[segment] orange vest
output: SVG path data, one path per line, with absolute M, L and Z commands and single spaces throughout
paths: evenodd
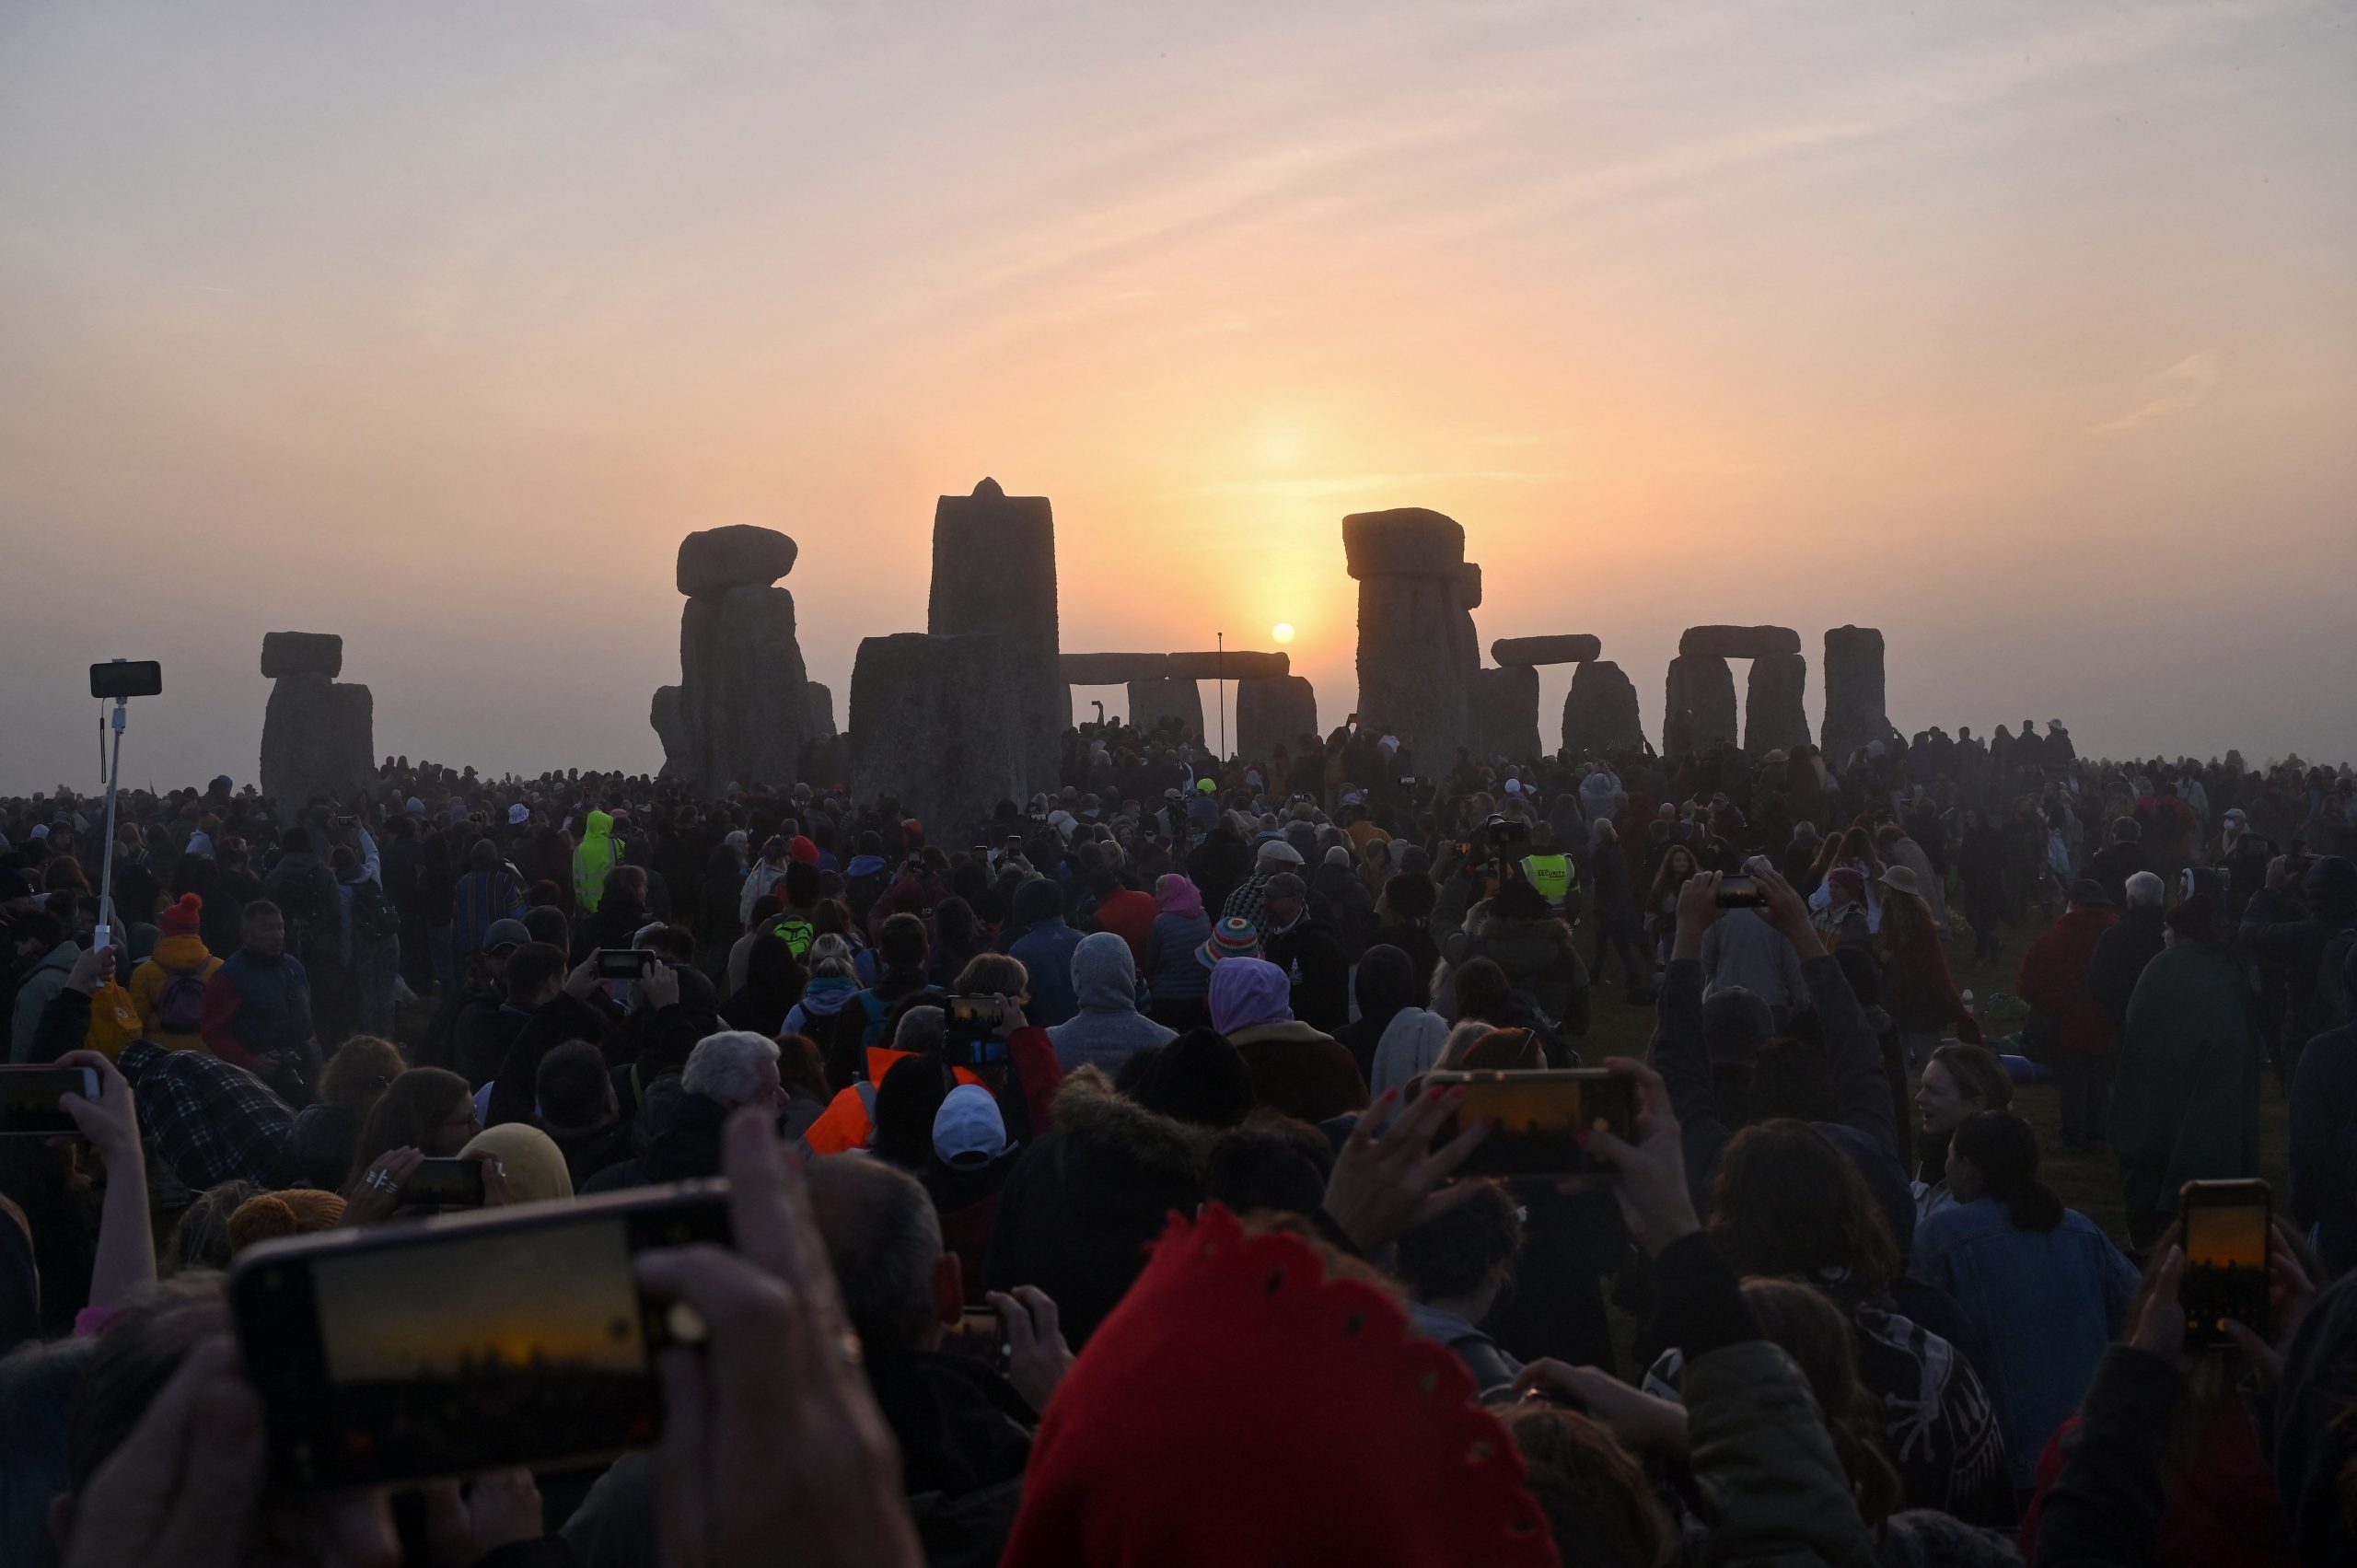
M 872 1103 L 877 1089 L 894 1064 L 912 1052 L 877 1046 L 866 1048 L 866 1079 L 840 1092 L 804 1134 L 804 1140 L 817 1156 L 835 1155 L 867 1147 L 874 1132 Z M 988 1086 L 979 1075 L 966 1068 L 956 1068 L 952 1071 L 958 1084 Z

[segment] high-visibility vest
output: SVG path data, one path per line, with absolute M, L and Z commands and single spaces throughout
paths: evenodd
M 868 1077 L 842 1090 L 803 1136 L 815 1155 L 832 1155 L 867 1147 L 874 1132 L 874 1097 L 893 1064 L 912 1052 L 883 1047 L 868 1047 L 865 1057 Z M 957 1084 L 988 1086 L 979 1074 L 966 1068 L 952 1069 Z
M 1550 907 L 1560 913 L 1564 910 L 1568 896 L 1577 883 L 1576 872 L 1568 855 L 1558 854 L 1528 854 L 1520 864 L 1527 881 L 1546 898 Z

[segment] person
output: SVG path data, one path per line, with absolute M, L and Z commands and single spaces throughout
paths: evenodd
M 565 952 L 547 943 L 527 942 L 511 952 L 505 970 L 508 996 L 501 1011 L 507 1041 L 487 1083 L 483 1115 L 488 1125 L 527 1121 L 532 1115 L 535 1076 L 544 1054 L 570 1040 L 584 1040 L 601 1044 L 615 1033 L 615 1014 L 589 958 L 567 970 Z M 667 982 L 649 970 L 646 979 L 635 983 L 634 1004 L 648 998 L 644 994 Z
M 537 1124 L 552 1140 L 563 1158 L 575 1191 L 579 1191 L 598 1173 L 633 1156 L 633 1131 L 622 1121 L 610 1069 L 598 1046 L 578 1040 L 562 1043 L 541 1057 L 533 1081 Z
M 1513 875 L 1504 878 L 1480 923 L 1474 948 L 1499 966 L 1512 989 L 1524 994 L 1539 1016 L 1529 1020 L 1551 1036 L 1558 1051 L 1587 1033 L 1590 1020 L 1589 975 L 1579 957 L 1573 934 L 1568 923 L 1550 910 L 1540 889 Z
M 2337 1278 L 2357 1265 L 2357 1020 L 2318 1033 L 2300 1051 L 2287 1098 L 2290 1109 L 2290 1204 L 2293 1216 L 2305 1228 L 2328 1278 Z M 2343 955 L 2339 980 L 2345 996 L 2357 999 L 2357 945 Z
M 297 1113 L 286 1144 L 282 1170 L 297 1185 L 332 1191 L 342 1186 L 350 1173 L 355 1143 L 371 1111 L 406 1066 L 397 1045 L 380 1038 L 355 1034 L 327 1060 L 319 1081 L 319 1101 Z
M 1608 956 L 1619 958 L 1631 1001 L 1639 1001 L 1651 987 L 1654 970 L 1639 958 L 1640 923 L 1630 867 L 1617 830 L 1608 815 L 1596 815 L 1590 820 L 1587 877 L 1596 923 L 1594 951 L 1590 968 L 1594 983 L 1605 983 Z
M 586 1191 L 602 1192 L 716 1175 L 721 1172 L 723 1131 L 731 1112 L 745 1107 L 760 1112 L 773 1127 L 787 1101 L 779 1064 L 781 1051 L 775 1040 L 746 1032 L 725 1030 L 702 1036 L 690 1051 L 678 1077 L 678 1096 L 640 1156 L 607 1167 L 592 1179 Z
M 1060 1066 L 1067 1074 L 1092 1063 L 1111 1074 L 1136 1050 L 1167 1044 L 1178 1031 L 1141 1015 L 1137 1008 L 1137 977 L 1127 940 L 1115 933 L 1098 932 L 1084 936 L 1073 953 L 1072 983 L 1080 1008 L 1073 1018 L 1047 1029 Z
M 1523 1365 L 1480 1329 L 1511 1280 L 1515 1260 L 1523 1243 L 1522 1225 L 1515 1202 L 1500 1186 L 1486 1184 L 1472 1198 L 1409 1229 L 1396 1243 L 1393 1270 L 1406 1289 L 1408 1317 L 1421 1333 L 1449 1349 L 1466 1365 L 1480 1397 L 1487 1399 L 1510 1389 Z
M 1966 917 L 1975 935 L 1975 959 L 1984 963 L 1993 959 L 2002 947 L 1996 928 L 2005 911 L 2005 836 L 1977 804 L 1963 808 L 1956 854 L 1957 872 L 1964 894 Z
M 1330 1033 L 1348 1022 L 1350 958 L 1332 924 L 1311 910 L 1306 883 L 1289 871 L 1269 878 L 1263 889 L 1261 938 L 1263 957 L 1286 973 L 1290 987 L 1293 1015 L 1312 1028 Z
M 1808 1006 L 1808 992 L 1801 969 L 1801 950 L 1779 928 L 1767 904 L 1735 912 L 1714 920 L 1704 933 L 1701 956 L 1704 999 L 1718 991 L 1736 987 L 1761 998 L 1780 1031 Z M 1746 863 L 1746 873 L 1755 876 L 1774 870 L 1761 856 Z
M 1403 950 L 1387 944 L 1376 944 L 1363 955 L 1352 979 L 1355 1017 L 1335 1032 L 1335 1038 L 1350 1051 L 1362 1074 L 1371 1080 L 1376 1051 L 1392 1019 L 1405 1009 L 1421 1009 L 1429 1000 L 1424 979 Z
M 2110 841 L 2087 862 L 2086 875 L 2100 885 L 2118 906 L 2129 903 L 2126 888 L 2131 877 L 2140 874 L 2152 874 L 2157 878 L 2163 867 L 2142 842 L 2142 827 L 2132 816 L 2119 816 L 2110 825 Z
M 1265 928 L 1264 904 L 1269 882 L 1279 875 L 1297 875 L 1305 861 L 1300 851 L 1280 837 L 1260 843 L 1256 853 L 1250 875 L 1234 887 L 1220 905 L 1221 919 L 1240 919 L 1250 922 L 1257 928 Z
M 1005 950 L 1022 964 L 1030 980 L 1031 996 L 1026 1006 L 1027 1017 L 1044 1029 L 1066 1022 L 1077 1013 L 1079 1005 L 1073 980 L 1073 960 L 1083 936 L 1066 923 L 1063 889 L 1053 877 L 1040 877 L 1026 882 L 1015 891 L 1013 922 L 1024 931 Z
M 1366 1107 L 1366 1088 L 1348 1051 L 1328 1035 L 1291 1016 L 1291 988 L 1283 970 L 1261 958 L 1229 958 L 1212 971 L 1210 996 L 1212 1028 L 1230 1040 L 1249 1069 L 1258 1102 L 1283 1114 L 1316 1123 Z
M 528 911 L 521 878 L 501 860 L 496 844 L 488 837 L 477 839 L 467 851 L 467 871 L 458 878 L 452 891 L 450 907 L 452 958 L 460 961 L 482 949 L 494 923 L 507 919 L 520 920 Z
M 67 988 L 68 978 L 84 954 L 63 923 L 45 906 L 14 916 L 7 930 L 18 979 L 13 1004 L 9 1061 L 21 1064 L 36 1061 L 35 1041 L 50 1003 Z
M 211 1054 L 233 1065 L 249 1068 L 282 1092 L 306 1098 L 319 1063 L 312 1019 L 310 981 L 303 962 L 286 949 L 287 925 L 277 905 L 264 899 L 246 907 L 239 947 L 207 979 L 201 1033 Z
M 1886 868 L 1880 879 L 1884 891 L 1876 944 L 1886 964 L 1886 1001 L 1910 1063 L 1917 1066 L 1928 1059 L 1948 1028 L 1968 1044 L 1980 1040 L 1979 1022 L 1965 1006 L 1947 964 L 1942 935 L 1916 886 L 1914 873 L 1903 865 Z
M 553 1202 L 574 1197 L 575 1190 L 566 1156 L 550 1135 L 538 1127 L 526 1122 L 514 1122 L 481 1130 L 459 1149 L 459 1157 L 490 1161 L 503 1177 L 509 1202 Z
M 1679 891 L 1700 870 L 1691 851 L 1683 844 L 1675 844 L 1662 857 L 1649 889 L 1645 905 L 1645 926 L 1653 940 L 1656 966 L 1666 967 L 1676 937 Z
M 359 1126 L 352 1145 L 352 1156 L 342 1184 L 348 1198 L 377 1171 L 389 1169 L 395 1162 L 389 1157 L 408 1151 L 419 1158 L 452 1158 L 482 1127 L 482 1121 L 466 1080 L 446 1070 L 427 1067 L 403 1070 L 387 1086 Z
M 1197 961 L 1197 951 L 1212 934 L 1201 890 L 1185 875 L 1174 872 L 1163 875 L 1155 883 L 1156 914 L 1147 933 L 1145 955 L 1142 962 L 1151 1000 L 1149 1017 L 1177 1031 L 1206 1022 L 1209 972 Z
M 807 980 L 801 964 L 786 943 L 779 939 L 755 942 L 749 955 L 745 985 L 728 996 L 720 1012 L 731 1028 L 772 1036 L 784 1031 L 788 1016 L 802 998 Z
M 1955 1042 L 1940 1046 L 1922 1067 L 1914 1103 L 1917 1117 L 1916 1171 L 1910 1186 L 1920 1225 L 1956 1202 L 1947 1176 L 1947 1153 L 1956 1127 L 1971 1115 L 2009 1108 L 2013 1098 L 2013 1079 L 1997 1055 L 1981 1046 Z
M 2351 1016 L 2351 1005 L 2338 982 L 2343 957 L 2357 947 L 2357 862 L 2335 854 L 2315 858 L 2301 877 L 2297 900 L 2289 896 L 2293 871 L 2282 857 L 2270 863 L 2266 883 L 2245 908 L 2234 949 L 2240 958 L 2279 970 L 2284 980 L 2285 1000 L 2278 1038 L 2270 1042 L 2287 1076 L 2296 1069 L 2298 1056 L 2307 1039 Z
M 206 1050 L 203 1031 L 205 987 L 225 961 L 208 950 L 202 935 L 203 900 L 193 892 L 184 894 L 159 915 L 159 939 L 152 954 L 133 970 L 129 987 L 140 1017 L 142 1038 L 165 1050 Z
M 2265 1052 L 2256 1012 L 2241 972 L 2228 949 L 2222 898 L 2205 890 L 2177 904 L 2166 915 L 2167 946 L 2146 965 L 2134 988 L 2116 1058 L 2110 1140 L 2119 1159 L 2131 1247 L 2146 1249 L 2175 1214 L 2177 1192 L 2188 1180 L 2249 1178 L 2258 1175 L 2258 1115 Z
M 2026 1045 L 2035 1033 L 2059 1081 L 2062 1149 L 2074 1154 L 2102 1153 L 2107 1134 L 2109 1073 L 2114 1040 L 2110 1025 L 2090 989 L 2089 979 L 2102 939 L 2119 920 L 2108 896 L 2094 878 L 2083 878 L 2070 884 L 2064 915 L 2033 942 L 2023 957 L 2015 980 L 2016 993 L 2033 1010 L 2024 1030 Z
M 623 860 L 626 845 L 614 835 L 615 819 L 605 810 L 593 808 L 586 813 L 582 836 L 572 858 L 572 889 L 575 909 L 582 916 L 594 916 L 599 910 L 608 876 Z
M 1898 1271 L 1897 1252 L 1875 1200 L 1854 1163 L 1829 1137 L 1804 1122 L 1780 1119 L 1751 1123 L 1728 1143 L 1712 1191 L 1710 1235 L 1738 1274 L 1794 1278 L 1826 1290 L 1849 1317 L 1858 1336 L 1862 1378 L 1883 1402 L 1887 1452 L 1899 1469 L 1910 1506 L 1940 1509 L 1973 1525 L 2011 1526 L 2018 1515 L 2003 1434 L 1978 1372 L 1952 1343 L 1897 1311 L 1887 1292 Z M 1648 1390 L 1672 1396 L 1678 1388 L 1682 1356 L 1674 1341 L 1646 1376 Z
M 1953 1296 L 1990 1347 L 1990 1391 L 2004 1433 L 2014 1487 L 2026 1496 L 2047 1440 L 2073 1411 L 2108 1342 L 2121 1330 L 2138 1283 L 2135 1269 L 2096 1225 L 2062 1202 L 2038 1177 L 2039 1147 L 2032 1128 L 2007 1110 L 1985 1110 L 1965 1118 L 1952 1134 L 1946 1169 L 1953 1202 L 1916 1228 L 1911 1266 L 1917 1277 Z
M 2165 887 L 2158 874 L 2142 871 L 2128 877 L 2123 889 L 2125 903 L 2119 920 L 2099 936 L 2088 968 L 2086 982 L 2087 995 L 2109 1028 L 2115 1057 L 2135 986 L 2148 962 L 2167 945 L 2164 912 Z

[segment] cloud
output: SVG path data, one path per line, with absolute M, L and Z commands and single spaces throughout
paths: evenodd
M 2090 433 L 2103 435 L 2130 432 L 2163 418 L 2189 411 L 2207 399 L 2215 388 L 2221 371 L 2216 353 L 2202 349 L 2146 379 L 2144 402 L 2120 417 L 2090 427 Z

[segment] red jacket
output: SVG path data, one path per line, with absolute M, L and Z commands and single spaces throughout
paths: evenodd
M 1886 1005 L 1898 1028 L 1930 1032 L 1945 1030 L 1952 1023 L 1958 1040 L 1980 1044 L 1981 1037 L 1978 1023 L 1965 1008 L 1938 934 L 1927 923 L 1919 926 L 1914 939 L 1904 947 L 1888 945 L 1888 926 L 1885 928 Z
M 2085 981 L 2101 933 L 2118 923 L 2118 912 L 2107 906 L 2069 910 L 2049 929 L 2036 939 L 2024 956 L 2015 981 L 2016 993 L 2035 1008 L 2061 1019 L 2060 1042 L 2064 1049 L 2093 1056 L 2109 1055 L 2114 1044 L 2107 1019 L 2089 995 Z

